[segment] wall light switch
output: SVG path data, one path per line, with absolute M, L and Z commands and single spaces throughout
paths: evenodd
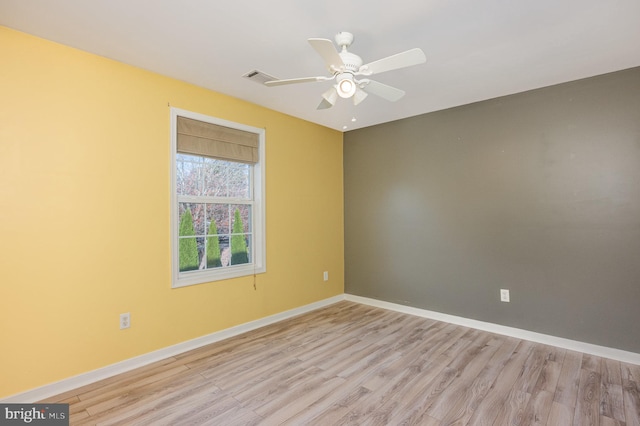
M 500 300 L 503 302 L 510 302 L 510 294 L 508 289 L 501 289 L 500 292 Z

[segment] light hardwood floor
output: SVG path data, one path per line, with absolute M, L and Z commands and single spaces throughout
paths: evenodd
M 155 363 L 52 398 L 45 401 L 70 403 L 71 424 L 176 425 L 210 424 L 215 425 L 301 425 L 567 425 L 640 425 L 640 366 L 628 364 L 544 345 L 349 302 L 340 303 Z

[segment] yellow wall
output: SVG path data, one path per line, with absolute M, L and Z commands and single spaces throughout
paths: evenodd
M 0 27 L 0 399 L 174 344 L 343 293 L 343 220 L 342 133 L 185 83 L 84 52 Z M 266 129 L 267 273 L 258 276 L 255 291 L 252 276 L 171 290 L 170 273 L 169 105 Z M 119 331 L 119 313 L 131 312 L 132 328 Z M 331 274 L 328 283 L 321 279 L 325 269 Z

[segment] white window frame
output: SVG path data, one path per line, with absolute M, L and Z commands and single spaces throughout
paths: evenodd
M 176 288 L 257 274 L 266 272 L 265 204 L 265 129 L 258 128 L 205 115 L 189 111 L 170 107 L 171 137 L 170 173 L 171 183 L 171 244 L 172 288 Z M 259 162 L 252 165 L 253 169 L 251 175 L 253 180 L 251 184 L 253 200 L 252 207 L 252 224 L 253 242 L 252 262 L 245 264 L 201 270 L 182 272 L 179 271 L 178 235 L 179 231 L 178 199 L 176 179 L 177 135 L 177 120 L 178 116 L 254 133 L 259 136 Z

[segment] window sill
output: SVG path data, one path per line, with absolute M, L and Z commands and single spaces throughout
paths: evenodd
M 258 274 L 265 273 L 267 269 L 263 266 L 259 267 L 252 265 L 239 265 L 237 266 L 225 267 L 225 269 L 205 271 L 196 271 L 179 273 L 178 277 L 174 277 L 172 288 L 179 288 L 194 285 L 201 284 L 253 275 Z

